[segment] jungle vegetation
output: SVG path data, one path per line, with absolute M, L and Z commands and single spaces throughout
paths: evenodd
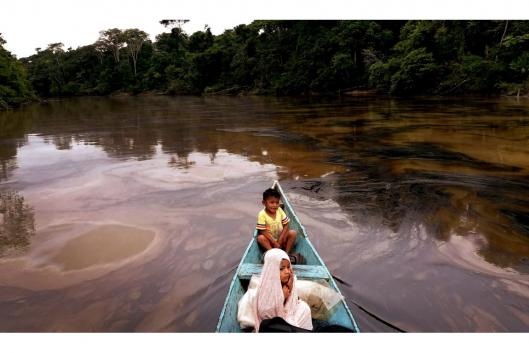
M 227 94 L 291 95 L 331 94 L 338 95 L 355 91 L 366 91 L 397 96 L 436 95 L 523 95 L 529 92 L 529 21 L 460 21 L 450 20 L 418 21 L 370 20 L 310 21 L 306 20 L 272 21 L 257 20 L 247 25 L 243 24 L 214 36 L 209 27 L 189 35 L 182 28 L 186 20 L 161 20 L 166 30 L 151 41 L 146 33 L 139 29 L 104 29 L 95 43 L 75 49 L 65 49 L 63 43 L 50 43 L 46 49 L 37 48 L 34 55 L 17 60 L 0 45 L 0 106 L 16 105 L 32 96 L 33 90 L 39 97 L 106 95 L 121 92 L 130 93 L 153 92 L 178 95 Z
M 12 54 L 3 47 L 5 41 L 0 34 L 0 110 L 4 110 L 10 107 L 19 105 L 24 102 L 28 101 L 35 98 L 32 88 L 25 69 L 21 62 L 16 59 Z

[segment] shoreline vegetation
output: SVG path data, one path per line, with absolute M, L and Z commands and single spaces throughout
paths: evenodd
M 189 35 L 182 28 L 188 20 L 163 20 L 159 23 L 168 29 L 151 41 L 147 33 L 139 29 L 104 29 L 95 43 L 73 49 L 64 49 L 63 43 L 50 43 L 46 49 L 36 48 L 36 53 L 20 60 L 2 47 L 5 43 L 0 34 L 0 110 L 10 109 L 32 101 L 80 96 L 133 95 L 142 94 L 185 95 L 361 96 L 384 96 L 405 97 L 428 96 L 506 96 L 525 97 L 529 94 L 529 21 L 443 21 L 414 21 L 392 20 L 379 21 L 339 20 L 260 20 L 230 29 L 219 35 L 213 35 L 209 27 Z

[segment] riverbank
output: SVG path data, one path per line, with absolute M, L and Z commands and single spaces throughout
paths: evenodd
M 107 95 L 63 96 L 33 99 L 20 104 L 16 107 L 10 107 L 2 111 L 12 110 L 37 103 L 44 104 L 51 102 L 80 98 L 94 98 L 109 97 L 113 98 L 126 97 L 154 97 L 158 96 L 173 97 L 220 97 L 224 96 L 228 97 L 245 96 L 281 98 L 294 98 L 292 99 L 303 98 L 366 98 L 397 99 L 411 100 L 416 99 L 422 100 L 427 99 L 447 99 L 451 100 L 480 99 L 504 98 L 529 99 L 529 91 L 523 94 L 504 94 L 488 96 L 478 95 L 428 95 L 406 96 L 395 96 L 378 93 L 373 90 L 357 90 L 345 91 L 337 93 L 327 93 L 327 94 L 311 92 L 307 94 L 300 95 L 280 96 L 260 93 L 253 91 L 240 91 L 232 89 L 227 91 L 211 92 L 207 92 L 201 95 L 195 95 L 187 94 L 177 95 L 161 91 L 145 91 L 138 93 L 119 91 Z

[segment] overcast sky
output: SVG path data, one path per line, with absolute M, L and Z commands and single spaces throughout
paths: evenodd
M 2 0 L 0 7 L 0 32 L 7 43 L 4 47 L 20 58 L 34 54 L 37 47 L 46 48 L 49 43 L 63 42 L 66 48 L 92 44 L 99 36 L 99 31 L 111 28 L 138 28 L 150 34 L 152 41 L 158 33 L 169 31 L 159 24 L 160 19 L 187 19 L 191 21 L 182 27 L 189 34 L 203 29 L 207 23 L 216 35 L 239 24 L 251 22 L 256 19 L 406 19 L 456 18 L 477 19 L 503 19 L 508 18 L 529 19 L 529 0 L 446 0 L 442 1 L 424 0 L 229 0 L 130 0 L 126 1 L 110 0 L 41 0 Z

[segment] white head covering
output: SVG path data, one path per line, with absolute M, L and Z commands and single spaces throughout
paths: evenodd
M 310 309 L 307 304 L 299 299 L 294 281 L 293 288 L 285 304 L 280 277 L 280 264 L 283 259 L 290 261 L 288 254 L 280 249 L 275 248 L 269 250 L 265 253 L 263 270 L 262 271 L 255 301 L 255 307 L 256 323 L 255 330 L 258 331 L 260 322 L 265 319 L 270 319 L 274 317 L 281 317 L 290 324 L 299 327 L 312 330 L 312 323 L 310 313 Z

